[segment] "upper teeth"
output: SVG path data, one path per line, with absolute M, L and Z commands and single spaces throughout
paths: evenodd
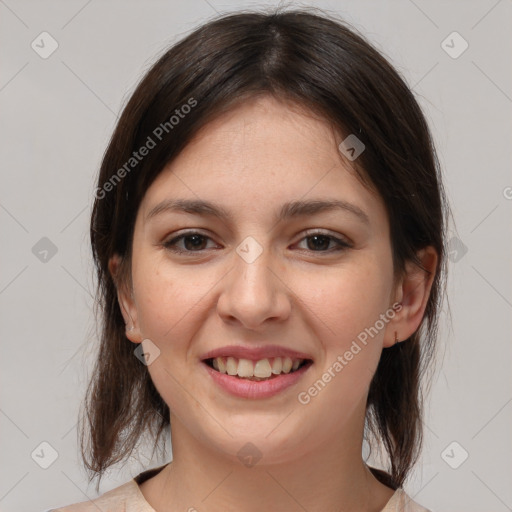
M 298 368 L 304 359 L 292 359 L 289 357 L 277 357 L 270 359 L 266 358 L 254 362 L 247 359 L 237 359 L 233 357 L 217 357 L 213 359 L 213 367 L 221 373 L 230 375 L 248 378 L 248 377 L 269 378 L 273 374 L 278 375 L 283 372 L 287 373 Z

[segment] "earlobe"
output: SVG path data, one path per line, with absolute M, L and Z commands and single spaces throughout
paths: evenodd
M 423 269 L 411 261 L 406 263 L 406 268 L 402 279 L 397 288 L 397 301 L 400 301 L 401 306 L 400 311 L 396 313 L 395 317 L 390 325 L 384 341 L 384 347 L 394 346 L 396 338 L 400 341 L 406 340 L 416 332 L 421 323 L 430 294 L 431 287 L 436 273 L 438 257 L 437 252 L 431 245 L 420 250 L 417 254 L 418 258 L 421 262 Z
M 119 255 L 115 254 L 109 261 L 109 270 L 116 286 L 118 303 L 126 326 L 125 330 L 126 336 L 129 340 L 135 343 L 140 343 L 142 339 L 137 319 L 137 310 L 133 298 L 133 294 L 128 292 L 127 287 L 120 273 L 121 259 Z
M 118 289 L 117 295 L 118 297 L 118 302 L 126 325 L 125 332 L 127 338 L 131 341 L 135 343 L 140 343 L 142 339 L 138 325 L 137 318 L 136 310 L 133 301 L 127 301 L 125 294 Z

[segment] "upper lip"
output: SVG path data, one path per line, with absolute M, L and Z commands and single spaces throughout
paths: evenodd
M 277 345 L 268 345 L 261 347 L 248 347 L 237 345 L 230 345 L 211 350 L 201 356 L 201 360 L 204 360 L 219 357 L 233 357 L 239 359 L 246 359 L 256 361 L 267 358 L 278 357 L 289 357 L 293 359 L 313 359 L 310 355 Z

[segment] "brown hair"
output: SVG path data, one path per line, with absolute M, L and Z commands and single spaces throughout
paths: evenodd
M 300 105 L 331 123 L 344 135 L 354 134 L 365 144 L 365 150 L 353 164 L 362 181 L 379 193 L 388 211 L 395 277 L 402 273 L 408 260 L 420 265 L 415 252 L 430 244 L 438 253 L 437 268 L 422 323 L 417 332 L 404 342 L 384 350 L 369 389 L 365 434 L 382 443 L 389 457 L 389 474 L 374 470 L 374 474 L 387 485 L 395 488 L 403 483 L 418 456 L 422 438 L 422 399 L 420 379 L 432 361 L 445 279 L 445 220 L 449 210 L 443 189 L 438 161 L 426 120 L 410 89 L 400 75 L 376 49 L 342 21 L 315 9 L 269 12 L 244 12 L 226 15 L 204 24 L 168 50 L 147 72 L 125 107 L 105 153 L 99 174 L 98 187 L 91 217 L 90 235 L 97 279 L 97 302 L 101 325 L 100 348 L 85 400 L 85 417 L 81 418 L 81 451 L 91 479 L 102 476 L 107 468 L 129 457 L 144 434 L 154 440 L 154 450 L 169 427 L 169 409 L 154 386 L 146 366 L 134 356 L 134 345 L 125 337 L 125 326 L 117 298 L 116 285 L 129 286 L 131 275 L 131 248 L 136 213 L 146 190 L 166 164 L 173 160 L 199 129 L 215 117 L 254 95 L 265 94 Z M 121 271 L 112 277 L 107 266 L 114 253 L 121 256 Z M 134 153 L 151 140 L 156 143 L 143 159 L 132 160 Z

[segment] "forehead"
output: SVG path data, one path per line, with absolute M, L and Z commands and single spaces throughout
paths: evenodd
M 172 198 L 198 199 L 225 204 L 236 213 L 265 210 L 274 211 L 287 202 L 319 198 L 349 201 L 368 213 L 369 218 L 375 221 L 387 217 L 381 198 L 362 185 L 355 172 L 340 155 L 338 145 L 342 139 L 326 121 L 292 104 L 287 104 L 270 97 L 259 97 L 245 102 L 204 126 L 174 160 L 159 175 L 148 190 L 141 205 L 142 213 L 146 214 L 159 202 Z

